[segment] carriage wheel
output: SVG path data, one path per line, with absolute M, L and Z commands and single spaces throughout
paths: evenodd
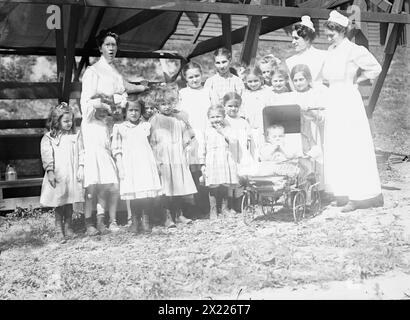
M 311 202 L 310 206 L 309 211 L 312 216 L 313 217 L 317 215 L 320 212 L 321 208 L 321 199 L 319 190 L 316 188 L 315 188 L 310 192 L 312 192 L 311 197 Z
M 305 194 L 301 191 L 297 191 L 293 199 L 293 205 L 292 210 L 293 208 L 293 214 L 295 223 L 297 223 L 303 219 L 305 215 L 306 201 Z
M 253 221 L 255 212 L 254 204 L 255 202 L 253 193 L 249 191 L 246 191 L 242 199 L 242 203 L 241 206 L 244 222 L 247 226 L 248 225 Z

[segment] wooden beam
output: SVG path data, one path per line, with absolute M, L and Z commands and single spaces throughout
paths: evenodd
M 372 87 L 371 94 L 369 101 L 368 107 L 366 111 L 369 118 L 371 118 L 375 109 L 384 81 L 386 77 L 399 41 L 401 33 L 403 29 L 404 25 L 402 24 L 390 24 L 387 34 L 387 39 L 384 51 L 384 56 L 382 64 L 382 70 L 380 74 L 374 83 Z M 392 9 L 392 13 L 400 13 L 403 8 L 403 0 L 396 0 L 393 5 Z
M 196 27 L 198 27 L 199 23 L 199 17 L 197 13 L 195 12 L 185 12 L 185 13 L 189 19 L 193 24 Z
M 64 76 L 63 85 L 63 93 L 62 100 L 68 102 L 70 96 L 70 87 L 72 79 L 73 70 L 73 66 L 75 62 L 75 51 L 79 26 L 79 22 L 82 16 L 84 11 L 84 7 L 76 5 L 70 7 L 70 16 L 68 33 L 66 49 L 66 60 Z
M 90 50 L 96 45 L 95 40 L 96 35 L 103 18 L 105 13 L 106 8 L 99 8 L 98 12 L 91 30 L 90 31 L 87 42 L 84 46 L 84 50 L 85 52 L 82 56 L 76 73 L 74 79 L 74 81 L 78 81 L 81 73 L 84 66 L 89 64 L 89 56 L 85 53 L 91 51 Z
M 370 0 L 371 4 L 372 3 L 385 12 L 389 12 L 389 11 L 392 7 L 392 3 L 386 0 Z
M 35 83 L 15 82 L 0 82 L 0 99 L 58 99 L 60 93 L 59 89 L 61 84 L 57 82 L 39 82 Z M 79 98 L 81 91 L 81 82 L 75 82 L 70 84 L 70 98 Z
M 108 28 L 107 29 L 111 31 L 120 35 L 125 33 L 157 17 L 166 12 L 167 11 L 160 11 L 144 10 L 140 12 L 139 12 L 131 17 L 120 23 L 112 27 Z
M 176 52 L 164 51 L 159 50 L 157 51 L 147 52 L 125 51 L 117 51 L 117 58 L 154 58 L 175 59 L 184 60 L 185 58 L 180 55 Z M 0 48 L 0 54 L 13 55 L 37 55 L 54 56 L 56 53 L 56 49 L 49 47 L 41 48 L 37 47 L 23 48 L 13 48 L 9 47 L 7 48 Z M 75 54 L 77 56 L 81 56 L 85 54 L 89 54 L 89 56 L 99 57 L 101 55 L 99 51 L 95 49 L 88 51 L 86 51 L 82 48 L 76 49 Z
M 242 64 L 248 66 L 253 64 L 255 60 L 256 55 L 259 36 L 261 28 L 261 21 L 262 17 L 254 16 L 250 16 L 248 19 L 248 25 L 246 29 L 246 33 L 241 53 L 241 57 L 240 59 Z
M 210 16 L 210 14 L 203 14 L 203 15 L 200 22 L 193 35 L 190 42 L 192 43 L 190 44 L 195 44 L 197 41 L 205 26 Z M 191 52 L 193 49 L 192 47 Z
M 232 43 L 231 32 L 232 32 L 231 15 L 227 14 L 223 14 L 221 15 L 222 23 L 222 35 L 223 39 L 224 47 L 231 51 L 232 47 Z
M 61 19 L 61 28 L 55 30 L 56 53 L 57 76 L 57 82 L 59 83 L 58 94 L 58 98 L 59 102 L 61 102 L 63 97 L 63 85 L 64 73 L 65 57 L 64 52 L 65 54 L 64 43 L 64 26 L 63 19 Z M 63 16 L 63 7 L 59 6 L 60 8 L 61 16 Z
M 41 128 L 45 128 L 47 124 L 48 119 L 14 119 L 12 120 L 0 120 L 0 130 L 11 129 L 24 129 Z M 79 126 L 81 123 L 81 118 L 76 118 L 76 126 Z M 1 135 L 0 138 L 1 140 Z
M 299 21 L 299 18 L 285 18 L 281 17 L 277 18 L 271 17 L 261 19 L 260 35 L 268 33 L 284 27 Z M 218 36 L 198 43 L 188 56 L 188 59 L 208 52 L 213 51 L 220 47 L 224 45 L 222 36 Z M 235 30 L 231 32 L 231 39 L 232 45 L 243 41 L 245 37 L 247 27 L 242 27 Z
M 209 3 L 197 1 L 175 0 L 171 2 L 167 0 L 86 0 L 84 5 L 82 1 L 74 0 L 60 0 L 60 5 L 75 5 L 91 7 L 106 7 L 126 9 L 136 9 L 161 10 L 183 12 L 191 12 L 206 13 L 242 15 L 299 18 L 303 15 L 309 15 L 313 19 L 327 19 L 329 15 L 329 10 L 323 9 L 319 9 L 316 7 L 285 7 L 269 5 L 252 5 L 225 3 Z M 410 15 L 406 14 L 393 14 L 373 12 L 366 12 L 361 15 L 362 22 L 377 22 L 400 23 L 410 24 Z M 56 0 L 0 0 L 0 2 L 28 4 L 54 4 Z M 349 15 L 345 10 L 340 12 Z
M 286 27 L 294 23 L 299 21 L 300 17 L 289 17 L 268 17 L 261 20 L 261 25 L 259 35 L 262 35 L 276 30 L 282 28 Z M 215 50 L 220 47 L 224 46 L 223 37 L 214 37 L 214 38 L 203 41 L 197 44 L 197 46 L 192 48 L 187 56 L 189 59 L 196 56 Z M 298 5 L 307 8 L 315 8 L 319 6 L 323 6 L 325 8 L 332 7 L 335 1 L 327 2 L 324 3 L 320 0 L 309 0 Z M 244 40 L 247 28 L 248 27 L 244 27 L 234 30 L 231 34 L 231 40 L 232 44 L 240 43 Z M 276 8 L 282 8 L 275 6 L 270 6 Z M 247 5 L 250 8 L 255 6 Z M 343 0 L 344 2 L 349 1 L 347 0 Z
M 367 48 L 369 47 L 368 34 L 368 26 L 366 22 L 356 21 L 355 22 L 355 27 L 351 32 L 351 36 L 354 37 L 354 42 L 359 45 L 365 46 Z M 360 9 L 360 13 L 362 12 L 366 12 L 367 10 L 367 5 L 365 1 L 363 0 L 354 0 L 353 5 L 359 7 Z

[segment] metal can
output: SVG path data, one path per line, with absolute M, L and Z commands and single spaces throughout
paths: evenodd
M 8 181 L 12 181 L 17 180 L 17 173 L 14 167 L 15 166 L 13 166 L 9 164 L 6 168 L 5 175 L 5 180 Z

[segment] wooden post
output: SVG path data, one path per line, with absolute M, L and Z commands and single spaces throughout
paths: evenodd
M 258 40 L 260 32 L 261 24 L 261 16 L 252 16 L 248 18 L 248 24 L 245 35 L 244 42 L 242 49 L 241 56 L 241 63 L 247 66 L 254 64 L 257 50 Z
M 231 26 L 231 15 L 227 14 L 223 14 L 221 15 L 222 23 L 222 34 L 224 46 L 229 50 L 231 51 L 232 49 L 232 42 L 231 31 L 232 33 Z
M 57 77 L 57 81 L 59 84 L 58 95 L 58 99 L 59 103 L 62 102 L 63 96 L 63 89 L 64 70 L 65 60 L 64 37 L 64 30 L 63 19 L 61 19 L 61 29 L 55 29 L 56 52 Z M 63 6 L 60 6 L 61 17 L 62 16 L 63 18 Z
M 70 7 L 70 17 L 68 34 L 66 48 L 66 59 L 64 76 L 63 87 L 63 101 L 69 102 L 70 93 L 71 87 L 71 83 L 73 72 L 73 68 L 75 61 L 75 53 L 77 36 L 78 32 L 79 22 L 81 18 L 83 13 L 84 7 L 75 5 Z
M 384 51 L 385 52 L 382 64 L 382 70 L 379 76 L 372 86 L 371 94 L 367 110 L 367 114 L 370 119 L 373 113 L 381 91 L 382 87 L 390 66 L 396 49 L 400 38 L 400 35 L 403 29 L 403 24 L 396 24 L 390 24 L 388 30 L 386 39 L 386 43 Z M 403 0 L 396 0 L 393 5 L 391 13 L 401 13 L 403 6 Z

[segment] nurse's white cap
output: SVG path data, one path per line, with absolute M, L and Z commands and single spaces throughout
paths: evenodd
M 345 16 L 341 14 L 335 10 L 334 10 L 330 12 L 329 16 L 328 21 L 337 23 L 338 24 L 344 27 L 347 27 L 349 23 L 349 19 Z
M 313 30 L 314 32 L 315 30 L 315 29 L 310 17 L 311 16 L 305 15 L 301 17 L 301 21 L 300 24 L 305 26 Z

